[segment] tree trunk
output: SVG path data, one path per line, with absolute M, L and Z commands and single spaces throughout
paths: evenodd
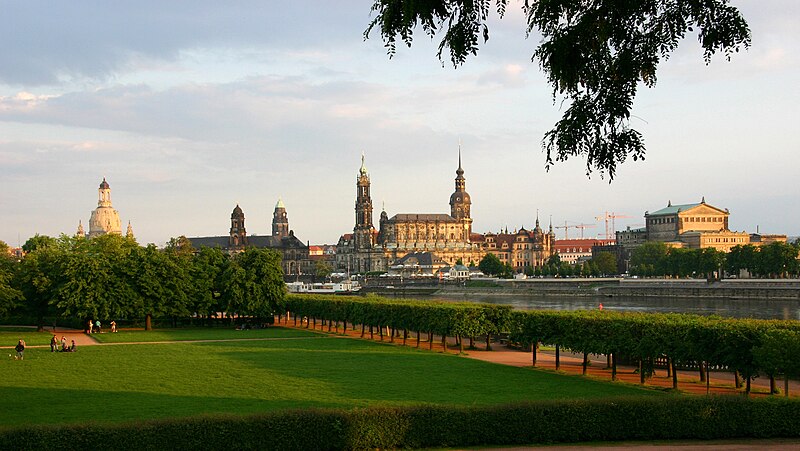
M 378 327 L 379 329 L 379 333 L 380 341 L 383 341 L 384 337 L 384 331 L 383 326 L 379 325 Z
M 741 376 L 738 370 L 737 369 L 734 373 L 735 383 L 735 387 L 736 389 L 740 389 L 742 387 L 742 383 Z
M 587 374 L 588 356 L 588 355 L 585 351 L 583 354 L 582 371 L 582 375 L 586 375 Z
M 746 388 L 745 392 L 748 397 L 751 391 L 751 379 L 752 379 L 749 374 L 746 374 Z
M 671 377 L 672 367 L 672 359 L 669 357 L 668 356 L 666 364 L 667 378 L 669 378 Z
M 611 359 L 611 353 L 607 353 L 606 356 L 606 369 L 607 369 L 611 368 L 612 364 Z
M 491 351 L 491 334 L 487 334 L 486 337 L 486 351 Z
M 612 381 L 616 381 L 617 379 L 617 358 L 616 353 L 612 353 L 611 356 L 611 365 L 612 377 Z
M 293 316 L 294 323 L 294 327 L 297 327 L 297 316 L 296 312 Z
M 328 320 L 327 322 L 328 328 L 327 332 L 331 332 L 332 328 L 331 320 Z M 338 320 L 337 322 L 337 332 L 338 330 Z
M 420 348 L 421 335 L 419 330 L 417 330 L 416 333 L 416 348 Z
M 776 394 L 777 390 L 776 383 L 774 375 L 770 374 L 769 376 L 770 388 L 770 395 Z
M 393 326 L 391 330 L 390 342 L 394 343 L 395 333 L 395 329 Z
M 789 378 L 787 374 L 784 374 L 784 385 L 785 397 L 789 398 Z
M 347 321 L 346 319 L 342 322 L 343 326 L 343 334 L 346 334 L 347 332 Z
M 669 367 L 671 371 L 671 375 L 673 380 L 673 387 L 674 389 L 678 389 L 678 375 L 676 365 L 674 360 L 670 359 L 669 360 Z
M 458 335 L 457 340 L 459 344 L 459 353 L 462 354 L 464 353 L 464 349 L 463 342 L 460 336 L 459 337 Z
M 145 330 L 148 331 L 152 330 L 152 314 L 148 313 L 147 315 L 146 313 L 145 324 Z
M 560 369 L 560 345 L 557 344 L 555 350 L 555 369 L 558 370 Z
M 336 320 L 335 325 L 335 333 L 338 334 L 339 334 L 339 322 L 340 321 Z
M 645 384 L 645 374 L 644 369 L 643 360 L 641 357 L 639 360 L 639 368 L 640 384 Z
M 538 341 L 531 346 L 532 360 L 532 366 L 536 368 L 537 360 Z
M 361 334 L 360 338 L 364 338 L 365 334 L 365 324 L 362 324 L 361 330 Z
M 470 340 L 469 344 L 469 348 L 471 349 L 475 349 L 474 342 L 475 338 L 472 336 L 470 336 L 469 339 Z
M 700 382 L 705 382 L 707 377 L 705 369 L 704 362 L 700 360 L 699 365 L 699 374 Z
M 369 326 L 370 340 L 374 340 L 374 333 L 373 326 L 371 325 Z
M 311 318 L 313 319 L 313 325 L 312 330 L 315 330 L 316 328 L 316 317 Z
M 432 331 L 430 331 L 428 332 L 429 350 L 432 350 L 433 348 L 433 335 Z
M 441 341 L 444 354 L 445 353 L 447 352 L 447 337 L 444 333 L 441 338 Z
M 406 346 L 407 342 L 408 334 L 408 330 L 404 328 L 403 331 L 403 346 Z

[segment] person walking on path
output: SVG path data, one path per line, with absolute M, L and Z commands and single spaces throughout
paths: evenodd
M 113 333 L 117 332 L 116 323 L 116 322 L 112 320 L 110 324 L 111 330 L 112 334 Z
M 67 345 L 67 341 L 65 336 L 62 335 L 61 340 L 61 350 L 62 352 L 66 349 Z
M 58 347 L 58 342 L 55 335 L 53 335 L 50 343 L 51 352 L 56 352 Z
M 96 322 L 96 333 L 101 333 L 101 323 L 98 319 Z
M 23 360 L 24 358 L 25 343 L 23 339 L 20 339 L 15 347 L 15 350 L 17 354 L 15 357 L 15 360 Z
M 87 334 L 91 334 L 92 332 L 93 327 L 93 323 L 92 323 L 91 319 L 89 319 L 87 325 Z

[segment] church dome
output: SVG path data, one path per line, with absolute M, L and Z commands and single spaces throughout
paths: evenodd
M 450 204 L 471 204 L 471 198 L 469 194 L 465 191 L 455 191 L 451 196 L 450 200 Z
M 243 214 L 243 212 L 239 205 L 237 204 L 235 208 L 233 209 L 232 213 L 232 217 L 237 216 L 242 216 Z
M 99 189 L 110 189 L 110 185 L 109 185 L 104 177 L 102 181 L 99 186 Z

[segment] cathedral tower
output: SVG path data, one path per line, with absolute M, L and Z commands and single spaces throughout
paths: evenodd
M 99 200 L 97 208 L 91 212 L 89 223 L 89 237 L 93 237 L 111 233 L 121 235 L 121 223 L 118 212 L 113 207 L 111 201 L 111 192 L 110 187 L 105 178 L 103 180 L 99 186 L 98 191 Z
M 234 249 L 243 249 L 247 244 L 247 238 L 245 226 L 245 217 L 241 208 L 237 204 L 231 215 L 231 225 L 229 239 L 229 248 Z
M 362 152 L 362 162 L 357 179 L 357 198 L 355 204 L 356 221 L 355 222 L 354 233 L 355 249 L 372 249 L 374 242 L 374 229 L 372 217 L 373 209 L 370 193 L 370 180 L 365 163 L 365 158 Z
M 272 228 L 272 237 L 283 238 L 289 236 L 289 224 L 285 206 L 281 198 L 279 198 L 273 213 Z
M 455 179 L 455 190 L 450 198 L 451 216 L 455 219 L 463 223 L 467 239 L 470 235 L 472 230 L 472 220 L 470 216 L 471 200 L 470 196 L 465 190 L 465 184 L 464 171 L 461 164 L 461 151 L 459 146 L 458 168 L 456 172 L 457 176 Z

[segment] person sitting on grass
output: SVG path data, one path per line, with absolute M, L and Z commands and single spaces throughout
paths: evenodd
M 76 352 L 76 345 L 74 340 L 71 340 L 71 345 L 69 349 L 69 352 Z

